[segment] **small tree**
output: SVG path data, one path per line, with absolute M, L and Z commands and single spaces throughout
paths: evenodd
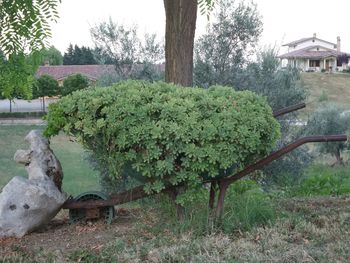
M 307 127 L 306 132 L 309 134 L 314 134 L 318 135 L 320 134 L 324 135 L 337 134 L 344 134 L 350 132 L 350 113 L 339 107 L 334 105 L 325 105 L 320 109 L 313 113 L 310 117 L 307 123 Z M 348 147 L 347 143 L 341 142 L 332 142 L 318 145 L 318 148 L 321 152 L 326 153 L 333 155 L 336 159 L 336 164 L 343 164 L 343 160 L 341 156 L 342 151 Z
M 262 32 L 262 23 L 261 18 L 257 10 L 256 5 L 252 4 L 247 4 L 242 1 L 237 4 L 233 1 L 229 0 L 224 0 L 220 2 L 218 14 L 210 27 L 208 33 L 200 37 L 195 46 L 195 61 L 194 76 L 195 84 L 205 88 L 216 84 L 232 86 L 236 75 L 243 66 L 247 64 L 249 55 L 255 46 Z
M 44 64 L 49 63 L 49 65 L 62 65 L 63 63 L 63 57 L 60 51 L 53 46 L 52 46 L 48 48 L 45 48 L 40 51 L 42 59 L 41 60 L 41 65 L 46 65 Z
M 28 56 L 23 53 L 16 54 L 10 54 L 7 58 L 3 56 L 0 59 L 0 97 L 10 100 L 10 113 L 12 110 L 12 103 L 13 99 L 18 98 L 23 98 L 30 99 L 32 96 L 32 87 L 34 80 L 34 75 L 38 65 L 34 55 L 32 56 Z
M 61 95 L 64 96 L 65 96 L 75 91 L 87 88 L 89 85 L 88 79 L 82 75 L 80 74 L 76 74 L 68 77 L 64 80 Z
M 115 23 L 110 17 L 109 22 L 103 22 L 90 29 L 91 35 L 96 47 L 95 48 L 96 57 L 99 59 L 101 64 L 109 62 L 108 63 L 114 64 L 119 79 L 144 79 L 153 81 L 162 78 L 156 65 L 164 61 L 164 47 L 163 43 L 156 41 L 156 34 L 146 34 L 143 43 L 139 38 L 136 26 L 129 27 Z
M 35 81 L 33 89 L 33 98 L 37 98 L 42 97 L 43 103 L 43 109 L 41 110 L 45 111 L 45 96 L 52 97 L 50 96 L 55 96 L 59 94 L 59 87 L 58 83 L 52 76 L 48 75 L 42 75 Z

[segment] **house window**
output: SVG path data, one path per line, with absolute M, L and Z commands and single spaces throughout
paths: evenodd
M 342 67 L 342 61 L 338 60 L 337 61 L 337 67 Z
M 320 67 L 320 60 L 309 60 L 309 67 Z

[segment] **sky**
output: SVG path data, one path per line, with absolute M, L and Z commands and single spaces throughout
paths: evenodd
M 337 36 L 341 36 L 341 43 L 342 51 L 350 53 L 350 34 L 348 17 L 350 13 L 350 0 L 254 0 L 256 4 L 264 25 L 264 30 L 259 43 L 260 47 L 273 46 L 281 47 L 282 44 L 306 37 L 311 37 L 316 32 L 317 37 L 328 41 L 336 43 Z M 156 33 L 160 38 L 164 37 L 165 27 L 165 15 L 164 11 L 163 0 L 62 0 L 59 9 L 60 18 L 57 23 L 52 25 L 52 32 L 53 36 L 50 42 L 63 53 L 66 51 L 70 43 L 74 44 L 94 47 L 89 32 L 91 27 L 109 19 L 110 16 L 113 21 L 122 24 L 131 26 L 137 24 L 141 36 L 145 33 Z M 196 33 L 196 38 L 205 32 L 208 22 L 205 16 L 198 14 Z M 282 47 L 280 53 L 287 51 Z M 250 4 L 251 0 L 243 0 Z

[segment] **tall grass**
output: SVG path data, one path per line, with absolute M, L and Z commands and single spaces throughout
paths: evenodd
M 163 195 L 158 197 L 152 207 L 158 211 L 160 222 L 167 222 L 166 226 L 161 224 L 151 228 L 151 231 L 159 233 L 165 230 L 173 232 L 175 234 L 182 234 L 190 232 L 194 235 L 199 236 L 215 232 L 223 232 L 227 234 L 232 234 L 238 231 L 247 231 L 257 226 L 267 225 L 275 220 L 276 215 L 273 203 L 269 196 L 256 182 L 249 180 L 241 180 L 232 185 L 228 190 L 225 202 L 224 212 L 219 225 L 214 226 L 209 219 L 210 212 L 208 208 L 208 190 L 204 191 L 200 194 L 192 201 L 186 204 L 185 209 L 185 218 L 180 223 L 176 216 L 174 205 L 167 196 Z

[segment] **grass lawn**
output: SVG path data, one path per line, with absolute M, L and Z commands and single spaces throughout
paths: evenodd
M 327 102 L 332 102 L 341 106 L 346 109 L 350 110 L 350 74 L 346 73 L 336 73 L 332 74 L 322 73 L 302 73 L 301 76 L 302 81 L 309 94 L 307 101 L 307 107 L 304 111 L 308 112 L 312 112 L 319 107 L 321 103 L 320 98 L 326 98 Z
M 80 193 L 90 190 L 99 190 L 100 188 L 98 182 L 98 174 L 90 168 L 88 163 L 84 157 L 84 151 L 81 146 L 74 142 L 71 142 L 67 136 L 59 135 L 51 139 L 51 147 L 63 166 L 64 175 L 63 186 L 64 191 L 74 196 Z M 18 125 L 2 125 L 0 128 L 0 188 L 4 186 L 12 177 L 19 175 L 28 177 L 23 165 L 17 164 L 13 159 L 14 153 L 19 149 L 28 149 L 28 145 L 24 140 L 24 138 L 29 131 L 33 129 L 44 129 L 44 126 Z

